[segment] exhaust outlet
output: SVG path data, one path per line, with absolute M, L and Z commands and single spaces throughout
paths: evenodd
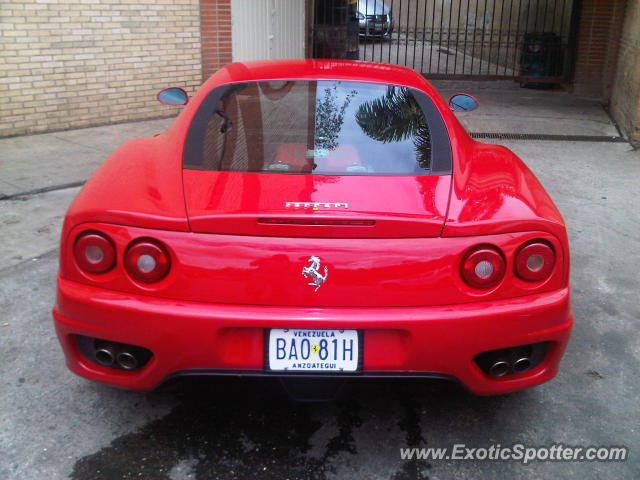
M 508 362 L 502 359 L 498 359 L 490 366 L 489 371 L 489 375 L 496 377 L 500 377 L 508 374 L 510 370 L 510 366 Z
M 118 365 L 125 370 L 132 370 L 136 369 L 138 365 L 138 361 L 134 355 L 126 351 L 118 353 L 116 360 Z
M 529 357 L 524 356 L 516 359 L 513 363 L 513 369 L 514 373 L 519 373 L 523 372 L 527 370 L 531 367 L 531 361 Z
M 474 362 L 485 374 L 495 378 L 500 377 L 507 377 L 515 374 L 528 373 L 539 365 L 544 359 L 547 353 L 548 347 L 552 342 L 540 342 L 538 343 L 508 347 L 480 352 L 474 356 Z
M 145 366 L 153 356 L 152 351 L 141 346 L 127 344 L 110 340 L 84 336 L 80 335 L 74 335 L 79 349 L 83 356 L 90 362 L 106 367 L 121 370 L 136 370 Z
M 94 353 L 95 358 L 98 363 L 103 366 L 109 367 L 114 364 L 115 357 L 113 349 L 111 346 L 103 346 L 103 347 L 96 349 Z

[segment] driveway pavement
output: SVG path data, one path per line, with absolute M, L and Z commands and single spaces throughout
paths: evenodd
M 464 51 L 461 43 L 458 50 L 454 43 L 444 41 L 442 45 L 438 43 L 438 39 L 427 36 L 415 38 L 400 34 L 396 37 L 395 33 L 392 39 L 361 38 L 359 45 L 359 59 L 365 61 L 373 61 L 405 66 L 412 68 L 420 72 L 431 72 L 439 74 L 512 76 L 516 73 L 512 68 L 494 63 L 486 58 L 486 52 L 484 60 L 479 54 L 472 55 Z M 513 56 L 509 56 L 514 64 L 517 60 Z
M 130 138 L 149 136 L 164 130 L 171 120 L 163 119 L 98 127 L 0 139 L 0 198 L 34 190 L 76 183 L 86 180 L 108 155 L 124 141 Z
M 457 116 L 469 132 L 522 134 L 535 135 L 573 135 L 589 137 L 618 137 L 620 134 L 602 105 L 598 101 L 579 98 L 562 91 L 554 89 L 550 90 L 521 88 L 517 83 L 510 81 L 488 82 L 466 82 L 450 80 L 448 81 L 432 81 L 445 100 L 455 93 L 464 92 L 472 94 L 479 100 L 480 106 L 476 111 L 461 113 Z
M 91 479 L 325 479 L 364 478 L 370 479 L 537 478 L 635 479 L 640 469 L 638 453 L 640 406 L 639 272 L 640 230 L 640 197 L 636 183 L 640 175 L 640 154 L 625 143 L 549 141 L 502 141 L 524 159 L 553 197 L 568 223 L 572 252 L 573 307 L 576 319 L 573 336 L 557 379 L 528 391 L 494 397 L 476 397 L 447 382 L 409 381 L 361 382 L 351 385 L 338 401 L 324 404 L 291 404 L 274 382 L 203 379 L 174 380 L 153 393 L 134 393 L 112 389 L 77 377 L 67 371 L 51 325 L 60 220 L 78 188 L 65 188 L 31 196 L 19 193 L 82 181 L 112 149 L 129 137 L 157 133 L 168 123 L 162 120 L 0 140 L 0 191 L 11 198 L 0 200 L 0 455 L 0 478 L 8 480 Z M 536 92 L 508 93 L 471 85 L 462 85 L 476 93 L 487 110 L 463 115 L 463 123 L 476 131 L 535 133 L 616 134 L 599 105 L 560 96 L 544 96 Z M 632 450 L 627 462 L 538 462 L 525 466 L 514 462 L 431 460 L 401 461 L 398 449 L 410 446 L 441 447 L 464 443 L 467 447 L 485 447 L 498 443 L 505 447 L 519 442 L 531 447 L 556 443 L 585 446 L 625 445 Z M 439 84 L 442 93 L 457 90 L 459 85 Z

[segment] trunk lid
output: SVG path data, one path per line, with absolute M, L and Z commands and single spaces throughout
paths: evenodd
M 201 233 L 259 236 L 349 238 L 387 238 L 440 237 L 445 219 L 451 181 L 451 175 L 393 176 L 320 175 L 280 174 L 206 171 L 184 169 L 183 174 L 186 205 L 191 231 Z

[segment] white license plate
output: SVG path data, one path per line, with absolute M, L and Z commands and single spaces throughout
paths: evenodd
M 352 372 L 358 370 L 359 348 L 358 334 L 357 330 L 270 329 L 268 343 L 268 368 L 273 371 L 321 371 Z

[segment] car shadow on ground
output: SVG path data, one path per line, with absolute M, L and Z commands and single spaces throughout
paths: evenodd
M 452 382 L 431 380 L 366 380 L 350 382 L 333 401 L 318 403 L 294 402 L 286 393 L 277 379 L 265 378 L 245 379 L 200 377 L 187 377 L 172 380 L 150 395 L 172 395 L 178 399 L 178 404 L 167 416 L 151 422 L 136 432 L 119 437 L 104 449 L 76 461 L 71 478 L 75 480 L 143 478 L 147 480 L 187 478 L 198 479 L 323 479 L 334 475 L 332 459 L 341 455 L 353 456 L 356 472 L 359 462 L 355 434 L 365 419 L 388 429 L 397 429 L 396 434 L 385 447 L 398 467 L 391 476 L 393 480 L 426 479 L 431 465 L 425 460 L 399 461 L 399 447 L 423 447 L 429 444 L 422 431 L 421 420 L 428 408 L 428 417 L 457 422 L 452 416 L 470 423 L 479 417 L 488 422 L 502 411 L 509 399 L 520 394 L 486 397 L 474 396 Z M 333 426 L 328 431 L 319 432 L 328 422 Z M 378 448 L 381 444 L 374 439 L 370 443 Z M 382 442 L 386 441 L 385 432 L 380 432 Z

